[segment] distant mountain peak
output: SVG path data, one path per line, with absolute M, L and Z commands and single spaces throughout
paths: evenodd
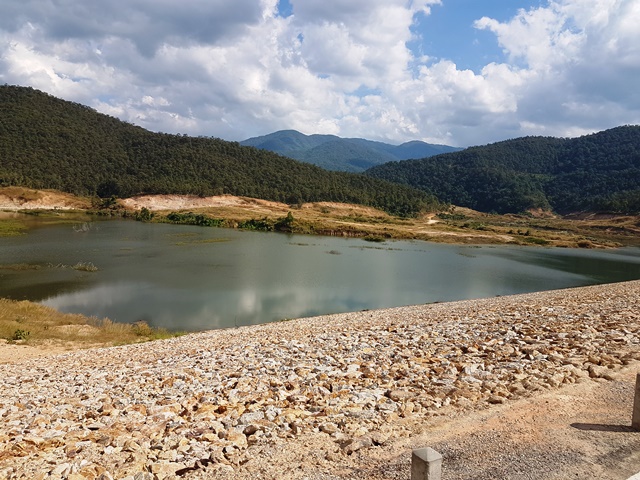
M 357 138 L 343 138 L 333 135 L 314 134 L 306 135 L 295 130 L 282 130 L 266 135 L 252 138 L 242 141 L 241 145 L 254 147 L 267 150 L 330 170 L 357 172 L 362 172 L 371 167 L 392 161 L 404 160 L 414 158 L 425 158 L 439 154 L 457 151 L 461 149 L 444 145 L 435 145 L 416 140 L 397 145 Z

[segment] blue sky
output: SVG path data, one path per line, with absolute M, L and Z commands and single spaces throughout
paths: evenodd
M 307 134 L 322 133 L 399 143 L 415 139 L 458 146 L 478 145 L 526 135 L 577 136 L 621 125 L 640 123 L 640 0 L 212 0 L 112 0 L 108 2 L 17 0 L 4 0 L 0 22 L 0 82 L 34 87 L 155 131 L 213 136 L 236 141 L 282 129 L 295 129 Z
M 291 16 L 293 13 L 293 7 L 289 1 L 290 0 L 279 0 L 277 6 L 279 16 L 280 15 L 285 18 Z
M 503 50 L 498 44 L 495 35 L 489 32 L 480 30 L 474 27 L 474 21 L 486 16 L 501 21 L 506 21 L 515 16 L 519 9 L 527 10 L 540 5 L 541 1 L 495 0 L 488 1 L 474 0 L 448 0 L 439 5 L 432 5 L 430 15 L 418 14 L 417 23 L 412 29 L 420 38 L 416 41 L 409 44 L 416 55 L 427 55 L 436 59 L 448 59 L 454 62 L 460 69 L 470 69 L 478 72 L 488 63 L 505 61 L 505 56 Z

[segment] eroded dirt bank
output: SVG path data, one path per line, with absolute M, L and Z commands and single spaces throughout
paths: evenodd
M 163 341 L 50 356 L 0 366 L 0 478 L 133 479 L 189 478 L 409 479 L 409 449 L 429 444 L 444 454 L 446 479 L 550 479 L 581 478 L 620 479 L 640 470 L 640 435 L 629 430 L 635 372 L 640 366 L 640 281 L 625 283 L 469 301 L 344 314 L 196 334 Z

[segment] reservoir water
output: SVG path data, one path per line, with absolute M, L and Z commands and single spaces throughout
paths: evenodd
M 0 238 L 0 297 L 37 301 L 65 312 L 81 313 L 122 322 L 146 321 L 151 325 L 176 330 L 201 330 L 260 323 L 314 315 L 494 296 L 636 279 L 640 279 L 640 249 L 596 250 L 553 249 L 532 247 L 448 245 L 415 241 L 393 241 L 373 243 L 358 239 L 306 236 L 113 220 L 75 225 L 41 226 L 19 237 Z M 94 272 L 72 269 L 77 263 L 94 265 L 99 269 Z

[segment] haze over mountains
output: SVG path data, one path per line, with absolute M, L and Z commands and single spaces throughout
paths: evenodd
M 430 157 L 438 154 L 458 151 L 463 149 L 444 145 L 436 145 L 418 141 L 407 142 L 397 146 L 381 142 L 377 142 L 359 138 L 343 138 L 333 135 L 306 135 L 294 130 L 283 130 L 263 136 L 250 138 L 239 143 L 243 145 L 264 149 L 298 160 L 316 165 L 328 170 L 356 172 L 362 172 L 371 167 L 392 161 Z

